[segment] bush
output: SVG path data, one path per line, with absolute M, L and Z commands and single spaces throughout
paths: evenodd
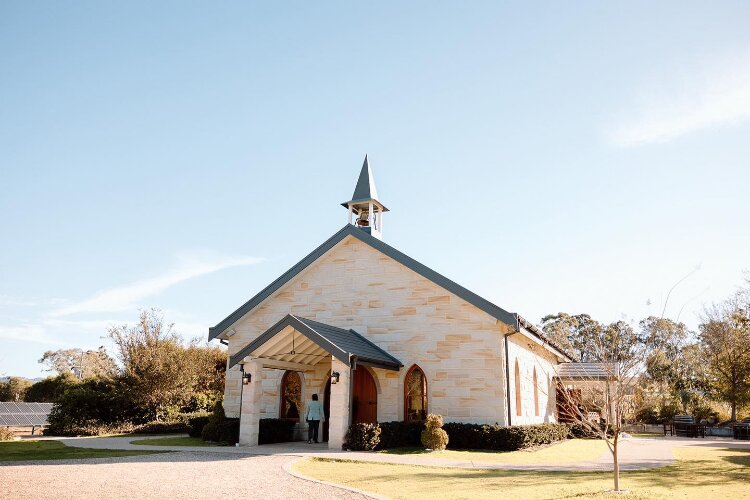
M 222 443 L 226 443 L 230 445 L 233 445 L 239 442 L 240 420 L 237 418 L 225 418 L 225 420 L 218 424 L 218 441 Z
M 448 448 L 453 449 L 485 449 L 501 451 L 512 451 L 564 440 L 568 437 L 569 431 L 568 425 L 551 423 L 505 427 L 507 426 L 452 423 L 446 423 L 443 427 L 449 437 Z
M 658 424 L 663 423 L 656 408 L 652 406 L 647 406 L 638 410 L 635 414 L 634 419 L 636 423 L 651 424 Z
M 220 443 L 233 444 L 239 442 L 239 419 L 233 418 L 226 418 L 222 403 L 220 400 L 215 405 L 213 413 L 208 417 L 208 421 L 203 427 L 201 434 L 201 440 Z
M 16 435 L 8 428 L 6 427 L 0 427 L 0 442 L 5 441 L 13 441 L 17 439 Z
M 211 414 L 197 414 L 199 415 L 190 416 L 186 417 L 186 421 L 188 430 L 189 437 L 201 437 L 204 426 L 208 423 Z
M 137 421 L 137 412 L 113 382 L 102 380 L 89 380 L 67 387 L 57 399 L 49 415 L 49 426 L 47 434 L 64 436 L 77 435 L 94 435 L 100 433 L 118 432 L 123 428 L 133 427 L 129 422 Z
M 372 451 L 376 449 L 380 441 L 381 430 L 378 424 L 362 423 L 357 423 L 350 426 L 345 437 L 344 448 L 355 451 Z
M 133 431 L 134 433 L 145 434 L 164 434 L 185 433 L 189 431 L 189 428 L 187 424 L 184 420 L 179 420 L 177 421 L 171 421 L 167 422 L 157 421 L 150 422 L 136 426 Z
M 270 419 L 260 419 L 258 443 L 263 444 L 286 442 L 292 441 L 294 432 L 295 422 L 287 420 L 268 418 Z
M 421 434 L 421 443 L 428 449 L 439 451 L 445 450 L 449 440 L 447 433 L 442 429 L 443 421 L 442 416 L 434 414 L 429 414 L 426 419 L 425 429 Z
M 395 421 L 391 422 L 385 422 L 378 424 L 381 430 L 380 441 L 376 449 L 380 450 L 404 447 L 419 447 L 421 444 L 421 433 L 424 429 L 424 422 L 419 421 L 415 422 L 408 422 Z

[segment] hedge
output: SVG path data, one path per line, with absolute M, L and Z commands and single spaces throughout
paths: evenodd
M 295 421 L 284 420 L 276 418 L 267 418 L 265 419 L 260 419 L 258 441 L 259 444 L 265 444 L 285 442 L 289 442 L 293 440 L 294 429 L 295 425 Z
M 532 447 L 564 440 L 569 437 L 570 427 L 565 424 L 548 423 L 507 427 L 503 426 L 459 423 L 446 423 L 442 426 L 449 438 L 448 449 L 466 449 L 510 451 Z M 421 447 L 420 434 L 424 427 L 424 423 L 386 422 L 378 424 L 355 424 L 349 427 L 345 445 L 346 449 L 387 449 L 403 447 Z M 380 430 L 379 434 L 375 440 L 376 428 Z
M 394 421 L 390 422 L 384 422 L 379 424 L 381 430 L 379 443 L 376 449 L 390 449 L 404 447 L 417 447 L 421 446 L 421 432 L 425 429 L 424 422 L 411 422 Z
M 201 437 L 202 431 L 204 427 L 208 422 L 211 414 L 205 414 L 203 415 L 198 415 L 192 416 L 187 418 L 188 433 L 190 437 Z

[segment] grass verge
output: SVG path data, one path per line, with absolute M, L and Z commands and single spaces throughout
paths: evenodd
M 481 450 L 448 450 L 437 452 L 427 452 L 420 448 L 403 448 L 381 451 L 385 454 L 410 455 L 423 455 L 430 458 L 446 459 L 481 462 L 520 464 L 543 464 L 570 463 L 595 460 L 608 451 L 606 445 L 602 440 L 595 439 L 589 440 L 575 439 L 561 442 L 531 450 L 522 450 L 510 452 L 501 452 Z
M 0 443 L 0 462 L 42 460 L 78 459 L 130 456 L 163 453 L 159 451 L 141 451 L 97 449 L 68 447 L 58 441 L 15 441 Z
M 131 442 L 131 444 L 138 445 L 163 446 L 217 446 L 220 444 L 204 442 L 201 438 L 187 437 L 166 437 L 136 440 Z
M 432 500 L 447 499 L 474 499 L 507 498 L 541 499 L 579 497 L 584 498 L 613 498 L 606 491 L 612 489 L 612 474 L 607 472 L 577 472 L 513 471 L 445 468 L 357 462 L 314 458 L 303 460 L 295 465 L 295 469 L 309 477 L 356 488 L 395 499 L 428 498 Z M 750 449 L 696 448 L 675 448 L 675 455 L 678 461 L 675 465 L 651 470 L 625 471 L 621 472 L 621 487 L 630 490 L 629 499 L 683 498 L 701 500 L 708 498 L 750 498 Z

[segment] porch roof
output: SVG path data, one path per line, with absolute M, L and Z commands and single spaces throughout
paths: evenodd
M 400 361 L 355 331 L 341 328 L 293 315 L 288 314 L 258 337 L 230 357 L 229 368 L 237 364 L 247 356 L 272 359 L 276 361 L 306 365 L 315 365 L 328 354 L 332 355 L 349 366 L 352 362 L 352 358 L 356 358 L 357 362 L 391 370 L 399 370 L 403 365 Z M 297 336 L 295 332 L 302 335 Z
M 609 380 L 614 378 L 618 369 L 617 363 L 595 362 L 570 362 L 557 365 L 556 374 L 560 380 Z

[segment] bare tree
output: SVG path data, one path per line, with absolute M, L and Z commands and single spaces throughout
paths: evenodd
M 588 343 L 589 357 L 598 361 L 585 363 L 564 363 L 557 366 L 557 398 L 560 422 L 576 424 L 587 434 L 596 436 L 605 442 L 612 456 L 614 491 L 621 491 L 620 485 L 619 446 L 626 416 L 634 411 L 634 392 L 641 381 L 648 352 L 647 343 L 637 336 L 630 324 L 620 321 L 606 327 L 602 335 L 591 338 Z

